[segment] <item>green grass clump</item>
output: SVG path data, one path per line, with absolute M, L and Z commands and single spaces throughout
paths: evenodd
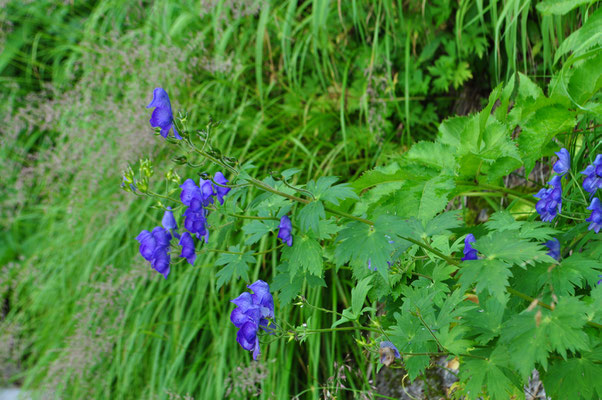
M 213 144 L 226 154 L 256 165 L 258 175 L 297 166 L 305 179 L 334 174 L 348 180 L 406 150 L 415 141 L 433 138 L 440 119 L 478 109 L 492 86 L 520 71 L 542 82 L 558 67 L 553 61 L 555 47 L 589 14 L 585 4 L 562 16 L 541 14 L 530 1 L 442 1 L 425 8 L 423 1 L 226 1 L 158 0 L 150 3 L 103 0 L 82 3 L 44 0 L 25 5 L 13 0 L 1 11 L 3 50 L 0 56 L 0 80 L 3 121 L 0 151 L 0 242 L 2 326 L 11 327 L 11 338 L 19 344 L 0 354 L 0 364 L 17 359 L 20 371 L 10 373 L 10 381 L 63 398 L 170 398 L 187 393 L 198 399 L 239 398 L 261 391 L 260 398 L 288 398 L 301 392 L 314 399 L 345 361 L 361 371 L 346 383 L 352 390 L 370 390 L 368 367 L 352 336 L 316 335 L 302 343 L 278 341 L 264 347 L 264 361 L 256 367 L 235 341 L 235 330 L 229 321 L 230 299 L 237 297 L 244 285 L 216 290 L 216 254 L 207 252 L 193 267 L 178 264 L 166 282 L 139 257 L 135 235 L 158 224 L 161 213 L 152 203 L 120 192 L 120 174 L 129 161 L 151 156 L 160 176 L 173 166 L 162 139 L 151 134 L 146 107 L 154 87 L 163 86 L 170 94 L 175 109 L 187 109 L 189 121 L 202 127 L 210 116 L 222 122 Z M 311 304 L 335 311 L 348 304 L 350 274 L 327 275 L 328 290 L 311 290 L 305 295 Z M 280 307 L 276 316 L 294 324 L 312 317 L 316 326 L 329 326 L 322 313 L 294 307 Z M 270 281 L 276 267 L 276 258 L 258 259 L 250 278 Z M 226 227 L 207 246 L 217 250 L 240 238 L 240 233 Z M 246 375 L 247 387 L 236 387 L 234 376 Z M 265 240 L 258 251 L 275 247 Z

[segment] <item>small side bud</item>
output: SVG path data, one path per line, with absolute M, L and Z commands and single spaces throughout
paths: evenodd
M 140 166 L 139 171 L 141 176 L 144 177 L 149 178 L 153 176 L 154 172 L 152 162 L 148 159 L 143 159 L 145 160 L 140 160 Z
M 172 157 L 172 162 L 173 162 L 179 165 L 183 165 L 187 164 L 188 161 L 186 156 L 178 156 L 173 158 Z

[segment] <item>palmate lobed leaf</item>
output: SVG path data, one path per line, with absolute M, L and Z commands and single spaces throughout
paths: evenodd
M 581 351 L 579 357 L 571 358 L 566 361 L 553 361 L 550 366 L 547 372 L 542 374 L 542 380 L 546 389 L 546 394 L 559 399 L 565 398 L 591 400 L 602 398 L 602 381 L 600 378 L 602 375 L 602 346 L 598 345 L 593 351 L 589 352 Z
M 326 287 L 326 283 L 323 278 L 312 275 L 309 272 L 297 271 L 291 275 L 288 262 L 284 262 L 276 268 L 278 272 L 274 278 L 270 286 L 271 290 L 275 292 L 278 291 L 278 297 L 282 305 L 290 303 L 301 291 L 305 282 L 311 288 L 322 287 Z
M 479 294 L 486 290 L 500 302 L 505 304 L 506 292 L 506 286 L 508 286 L 509 278 L 512 277 L 511 267 L 508 263 L 498 260 L 483 259 L 481 260 L 471 260 L 463 262 L 460 269 L 461 275 L 459 281 L 465 291 L 474 285 L 476 293 Z
M 312 201 L 303 207 L 297 214 L 297 218 L 299 222 L 301 230 L 302 230 L 306 233 L 312 232 L 319 237 L 320 233 L 320 221 L 325 219 L 326 215 L 323 203 L 320 201 Z
M 532 264 L 536 262 L 544 262 L 553 263 L 557 262 L 553 258 L 546 254 L 549 250 L 541 244 L 522 239 L 514 232 L 504 232 L 494 231 L 487 235 L 478 239 L 472 246 L 484 255 L 486 259 L 493 260 L 498 260 L 523 267 L 527 264 Z
M 323 259 L 322 254 L 323 250 L 319 243 L 312 237 L 308 235 L 300 234 L 302 235 L 296 235 L 292 247 L 285 246 L 282 252 L 283 258 L 288 260 L 291 282 L 299 272 L 307 272 L 313 275 L 321 278 L 323 271 Z
M 337 238 L 338 244 L 335 250 L 335 265 L 340 266 L 350 261 L 358 265 L 365 265 L 367 270 L 369 265 L 373 269 L 375 268 L 387 283 L 389 277 L 388 272 L 389 266 L 386 262 L 391 261 L 391 254 L 395 249 L 393 243 L 389 243 L 390 239 L 399 241 L 396 235 L 404 225 L 404 221 L 399 218 L 392 216 L 382 215 L 384 216 L 377 217 L 373 226 L 368 225 L 361 222 L 350 222 L 346 226 L 339 234 Z
M 584 303 L 573 297 L 561 297 L 558 303 L 553 311 L 543 309 L 536 311 L 526 311 L 510 318 L 504 325 L 500 339 L 501 342 L 508 346 L 513 356 L 511 361 L 513 366 L 520 372 L 523 379 L 527 379 L 538 362 L 542 365 L 545 370 L 548 366 L 548 357 L 550 352 L 555 351 L 561 354 L 563 358 L 567 359 L 567 351 L 587 351 L 590 347 L 588 335 L 582 329 L 586 321 L 586 311 L 587 307 Z M 535 314 L 540 311 L 542 317 L 537 321 Z
M 499 399 L 504 400 L 511 398 L 524 398 L 524 391 L 520 381 L 516 375 L 509 369 L 511 355 L 506 347 L 502 346 L 498 346 L 489 354 L 482 352 L 473 354 L 488 358 L 484 359 L 467 357 L 463 357 L 461 361 L 459 377 L 461 382 L 464 386 L 459 394 L 465 395 L 467 399 L 479 399 L 482 392 L 495 400 Z
M 337 185 L 333 184 L 338 181 L 338 177 L 331 177 L 321 177 L 316 181 L 309 181 L 306 188 L 317 198 L 315 199 L 326 201 L 338 206 L 340 201 L 350 198 L 355 199 L 360 199 L 348 183 L 344 183 Z
M 221 254 L 215 262 L 216 265 L 225 265 L 216 275 L 218 279 L 216 285 L 218 289 L 226 283 L 235 278 L 237 279 L 242 277 L 244 281 L 249 281 L 248 274 L 249 266 L 247 265 L 255 262 L 255 257 L 253 257 L 253 251 L 248 251 L 241 254 Z M 239 246 L 230 246 L 228 250 L 232 252 L 240 252 Z
M 602 264 L 597 260 L 593 260 L 582 254 L 576 253 L 565 259 L 558 265 L 549 268 L 546 274 L 541 274 L 537 282 L 541 288 L 548 283 L 556 295 L 573 295 L 575 292 L 575 287 L 583 288 L 588 282 L 593 288 L 599 278 L 598 276 L 602 270 Z
M 253 220 L 249 223 L 245 224 L 242 228 L 244 233 L 250 236 L 245 239 L 245 244 L 248 245 L 253 244 L 257 242 L 266 234 L 273 231 L 278 227 L 278 221 L 267 220 L 263 221 L 259 220 Z

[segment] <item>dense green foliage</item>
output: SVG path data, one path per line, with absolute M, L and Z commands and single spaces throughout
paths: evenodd
M 456 394 L 476 398 L 485 387 L 493 399 L 519 395 L 533 367 L 539 369 L 549 396 L 600 398 L 600 287 L 596 285 L 602 251 L 599 237 L 586 229 L 586 201 L 578 175 L 600 150 L 600 27 L 601 15 L 594 2 L 529 1 L 439 1 L 425 8 L 422 1 L 328 2 L 159 1 L 144 3 L 106 0 L 73 5 L 57 1 L 11 2 L 1 10 L 4 47 L 0 59 L 3 110 L 0 257 L 0 299 L 4 300 L 0 337 L 13 340 L 7 356 L 0 351 L 0 365 L 18 359 L 10 380 L 65 398 L 172 398 L 189 393 L 197 399 L 246 396 L 241 392 L 262 390 L 261 398 L 286 398 L 302 393 L 316 399 L 348 355 L 356 371 L 339 395 L 369 391 L 376 372 L 375 340 L 387 335 L 403 353 L 447 352 L 461 361 Z M 205 127 L 208 115 L 222 122 L 204 139 L 222 154 L 237 159 L 238 184 L 257 177 L 281 192 L 306 200 L 300 204 L 248 187 L 233 190 L 224 206 L 212 214 L 213 235 L 194 266 L 175 265 L 168 281 L 150 271 L 137 252 L 136 234 L 161 219 L 156 203 L 119 192 L 120 170 L 137 157 L 151 157 L 156 171 L 151 183 L 154 192 L 177 197 L 174 174 L 162 181 L 178 151 L 150 133 L 145 107 L 155 86 L 167 88 L 176 107 L 188 110 L 186 126 Z M 237 344 L 228 301 L 258 277 L 277 290 L 277 320 L 289 324 L 298 341 L 265 339 L 263 361 L 256 366 Z M 545 181 L 547 159 L 562 146 L 574 157 L 561 215 L 553 225 L 536 222 L 533 196 Z M 288 212 L 294 216 L 295 245 L 276 250 L 277 217 Z M 485 259 L 459 263 L 463 235 L 470 230 L 478 239 L 475 246 Z M 431 360 L 427 355 L 403 356 L 410 379 L 420 378 Z M 553 236 L 560 238 L 564 258 L 557 265 L 541 244 Z M 174 168 L 183 179 L 197 177 L 191 167 Z M 492 210 L 488 223 L 476 225 L 483 209 Z M 243 214 L 268 218 L 250 221 L 223 214 Z M 304 307 L 294 306 L 296 294 L 304 294 Z M 465 301 L 465 293 L 475 293 L 479 303 Z M 347 330 L 313 333 L 333 326 Z M 197 170 L 215 172 L 208 162 Z M 192 165 L 204 161 L 188 154 Z M 519 183 L 509 186 L 518 169 Z M 245 385 L 234 379 L 245 374 Z

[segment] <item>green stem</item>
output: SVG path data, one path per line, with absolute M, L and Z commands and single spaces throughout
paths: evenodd
M 149 191 L 147 191 L 146 194 L 150 195 L 150 196 L 164 199 L 177 203 L 181 203 L 180 201 L 160 194 Z
M 298 332 L 293 332 L 296 333 L 320 333 L 324 332 L 345 331 L 360 330 L 381 333 L 378 329 L 367 327 L 342 327 L 338 328 L 334 328 L 312 329 L 308 329 Z
M 492 190 L 505 193 L 520 198 L 533 204 L 537 203 L 537 200 L 529 195 L 527 195 L 524 193 L 503 187 L 492 185 L 487 184 L 483 183 L 475 184 L 472 182 L 458 181 L 457 184 L 463 186 L 468 186 L 476 188 L 480 188 Z
M 511 198 L 516 199 L 523 202 L 528 204 L 531 205 L 534 203 L 522 197 L 512 194 L 507 193 L 503 194 L 498 193 L 494 192 L 464 192 L 459 194 L 459 196 L 474 197 L 500 197 L 507 196 Z
M 423 325 L 429 332 L 436 342 L 438 346 L 440 351 L 446 351 L 446 350 L 440 342 L 434 333 L 426 323 L 422 317 L 419 309 L 417 307 L 415 315 L 419 318 L 419 319 Z

